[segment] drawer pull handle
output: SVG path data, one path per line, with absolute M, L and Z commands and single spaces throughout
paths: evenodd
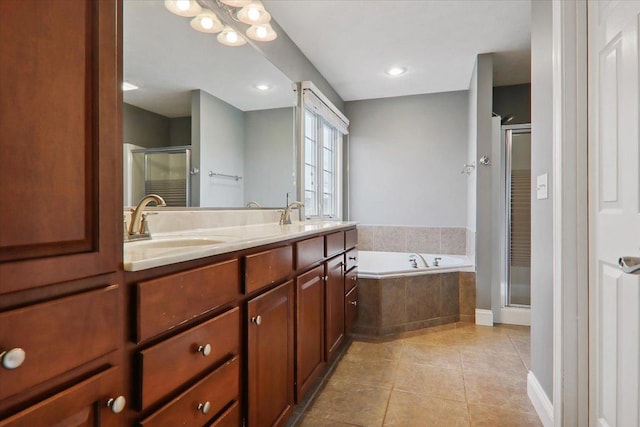
M 327 282 L 329 280 L 329 276 L 324 276 L 323 279 L 323 281 Z
M 349 301 L 349 305 L 350 304 L 354 306 L 357 306 L 357 301 Z
M 199 345 L 197 349 L 197 352 L 201 353 L 204 357 L 208 356 L 212 353 L 211 352 L 212 349 L 210 344 L 206 344 L 204 345 Z
M 357 281 L 357 276 L 352 276 L 351 279 L 353 281 Z
M 254 323 L 259 326 L 262 322 L 262 318 L 259 314 L 258 316 L 252 317 L 251 320 Z
M 208 401 L 207 401 L 203 403 L 198 403 L 197 408 L 198 411 L 204 413 L 202 414 L 206 414 L 210 411 L 211 407 L 211 403 Z
M 355 256 L 349 256 L 348 259 L 350 260 L 357 261 L 357 257 Z
M 7 351 L 0 353 L 0 358 L 2 362 L 2 365 L 5 369 L 10 370 L 16 369 L 22 365 L 26 357 L 26 352 L 21 348 L 14 348 Z
M 107 407 L 109 407 L 114 414 L 116 414 L 121 413 L 124 409 L 126 405 L 126 400 L 124 396 L 119 396 L 117 397 L 108 399 L 106 403 Z

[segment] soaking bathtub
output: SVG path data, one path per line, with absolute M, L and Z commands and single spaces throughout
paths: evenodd
M 460 255 L 449 255 L 359 251 L 358 256 L 358 319 L 353 332 L 362 335 L 388 335 L 408 331 L 463 322 L 474 322 L 476 301 L 474 265 L 468 257 Z

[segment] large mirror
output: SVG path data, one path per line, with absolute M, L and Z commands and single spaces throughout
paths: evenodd
M 163 0 L 124 0 L 123 5 L 123 75 L 125 83 L 139 88 L 124 91 L 123 126 L 124 173 L 124 206 L 134 205 L 145 193 L 154 192 L 165 196 L 169 205 L 205 207 L 244 207 L 253 200 L 263 207 L 280 207 L 296 195 L 294 128 L 294 112 L 295 98 L 292 82 L 249 44 L 241 47 L 228 47 L 217 42 L 215 35 L 195 31 L 190 25 L 190 19 L 174 15 L 165 8 Z

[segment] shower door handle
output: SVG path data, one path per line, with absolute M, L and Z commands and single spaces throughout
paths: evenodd
M 618 263 L 623 272 L 629 274 L 640 274 L 640 257 L 619 257 Z

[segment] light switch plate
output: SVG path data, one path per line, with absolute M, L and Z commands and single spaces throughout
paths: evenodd
M 537 193 L 537 199 L 540 200 L 544 199 L 548 199 L 548 175 L 547 173 L 537 176 L 537 183 L 536 187 Z

